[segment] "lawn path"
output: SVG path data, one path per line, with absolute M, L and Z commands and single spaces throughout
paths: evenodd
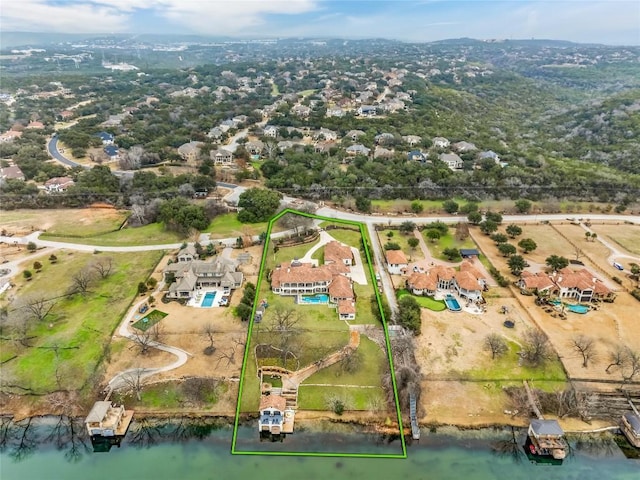
M 170 371 L 178 368 L 185 364 L 189 358 L 194 356 L 190 353 L 178 348 L 158 342 L 151 342 L 149 346 L 172 354 L 177 357 L 175 361 L 162 367 L 150 368 L 144 368 L 140 367 L 128 369 L 120 372 L 113 377 L 108 383 L 107 390 L 116 390 L 128 386 L 131 381 L 126 377 L 139 376 L 141 380 L 157 374 Z M 135 335 L 130 329 L 130 325 L 135 319 L 135 315 L 139 312 L 139 308 L 147 301 L 146 296 L 145 299 L 139 301 L 133 305 L 125 316 L 116 333 L 120 336 L 135 341 Z M 164 286 L 164 282 L 160 282 L 152 295 L 160 295 Z

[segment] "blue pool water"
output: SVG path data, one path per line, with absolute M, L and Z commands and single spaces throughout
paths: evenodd
M 460 311 L 461 307 L 458 301 L 452 296 L 448 294 L 444 300 L 449 310 L 454 311 Z
M 207 292 L 204 297 L 201 303 L 201 307 L 211 307 L 213 304 L 216 294 L 215 292 Z
M 585 314 L 589 311 L 589 307 L 587 306 L 576 304 L 565 304 L 566 308 L 571 312 L 581 314 Z M 557 306 L 563 303 L 559 300 L 550 300 L 549 303 Z
M 585 314 L 589 311 L 589 307 L 581 305 L 569 305 L 568 304 L 567 309 L 572 312 L 581 314 Z
M 302 304 L 326 304 L 329 300 L 329 296 L 326 294 L 316 294 L 314 295 L 305 295 L 300 298 L 299 303 Z

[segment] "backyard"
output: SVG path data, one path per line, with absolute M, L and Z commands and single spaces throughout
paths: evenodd
M 433 311 L 437 312 L 445 310 L 447 308 L 445 302 L 441 300 L 435 300 L 434 298 L 426 296 L 417 296 L 413 295 L 405 289 L 399 289 L 396 294 L 398 299 L 406 295 L 411 295 L 417 302 L 422 308 L 426 308 Z
M 266 274 L 261 281 L 257 298 L 268 305 L 260 323 L 254 324 L 244 371 L 241 412 L 255 412 L 258 406 L 260 387 L 256 366 L 279 366 L 292 370 L 299 370 L 345 347 L 350 339 L 349 324 L 378 324 L 371 311 L 371 299 L 374 293 L 370 280 L 367 285 L 353 284 L 356 297 L 356 320 L 346 322 L 338 319 L 336 310 L 324 304 L 295 304 L 295 297 L 284 297 L 271 292 L 270 283 Z M 331 409 L 327 403 L 328 395 L 343 400 L 349 409 L 366 410 L 384 408 L 381 379 L 388 370 L 388 360 L 384 350 L 366 337 L 360 336 L 359 346 L 349 361 L 343 360 L 315 373 L 304 381 L 299 390 L 299 405 L 301 409 L 318 410 Z M 277 246 L 275 253 L 271 242 L 267 247 L 265 274 L 280 263 L 303 257 L 318 242 L 311 242 L 306 244 L 285 247 Z M 361 236 L 359 231 L 341 228 L 326 230 L 332 237 L 354 247 L 360 246 Z M 291 311 L 295 320 L 283 328 L 282 316 Z M 272 345 L 271 351 L 266 347 L 256 361 L 256 345 Z M 313 256 L 317 259 L 322 260 L 324 248 L 319 248 Z M 295 355 L 283 355 L 286 350 Z M 367 265 L 365 272 L 369 277 Z

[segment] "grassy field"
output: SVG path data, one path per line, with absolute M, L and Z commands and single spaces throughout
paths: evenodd
M 413 297 L 421 307 L 426 308 L 430 310 L 438 312 L 446 309 L 446 305 L 444 301 L 440 300 L 436 300 L 430 297 L 420 296 L 413 296 Z M 411 295 L 411 293 L 405 289 L 401 289 L 397 291 L 397 295 L 398 299 L 406 295 Z
M 432 242 L 426 235 L 427 230 L 425 229 L 422 233 L 426 244 L 432 256 L 442 260 L 448 260 L 446 256 L 442 253 L 445 249 L 450 248 L 460 249 L 463 248 L 477 248 L 477 246 L 470 237 L 462 241 L 455 238 L 454 234 L 455 232 L 450 228 L 447 234 L 439 238 L 436 242 Z
M 350 225 L 348 230 L 344 228 L 328 229 L 326 232 L 338 241 L 348 245 L 352 247 L 360 248 L 361 235 L 359 231 L 355 231 L 350 229 Z M 324 222 L 319 225 L 323 228 L 329 225 L 336 225 L 340 228 L 340 224 L 334 224 L 330 222 Z
M 228 213 L 226 214 L 217 216 L 212 221 L 209 226 L 205 231 L 205 233 L 210 233 L 210 238 L 214 239 L 231 238 L 241 236 L 258 235 L 267 230 L 267 222 L 251 224 L 244 224 L 237 220 L 237 215 L 234 213 Z M 273 232 L 281 231 L 274 224 Z
M 341 399 L 346 405 L 346 410 L 375 410 L 374 405 L 384 406 L 384 391 L 380 388 L 339 387 L 331 386 L 308 386 L 302 385 L 299 390 L 298 403 L 300 409 L 311 410 L 329 410 L 328 399 L 334 397 Z
M 96 245 L 96 247 L 105 246 L 132 246 L 141 245 L 172 244 L 179 243 L 186 240 L 186 237 L 177 233 L 166 230 L 161 222 L 133 228 L 128 228 L 118 231 L 81 238 L 69 238 L 65 236 L 60 236 L 54 235 L 48 232 L 41 236 L 42 239 L 72 243 L 79 243 Z
M 274 97 L 279 95 L 280 93 L 278 85 L 276 83 L 272 83 L 271 86 L 271 95 L 274 96 Z
M 416 261 L 424 258 L 419 246 L 413 249 L 408 245 L 408 239 L 415 238 L 413 234 L 406 235 L 396 230 L 381 230 L 377 232 L 382 245 L 386 244 L 387 242 L 396 243 L 401 247 L 402 251 L 406 254 L 409 261 Z M 387 236 L 390 232 L 394 235 L 390 238 Z
M 381 387 L 381 379 L 383 375 L 387 374 L 389 370 L 387 357 L 382 349 L 375 343 L 366 337 L 361 335 L 359 347 L 353 355 L 356 355 L 358 368 L 352 372 L 348 372 L 338 363 L 321 370 L 316 373 L 303 382 L 303 384 L 333 384 L 348 385 L 371 386 Z
M 15 304 L 25 299 L 42 297 L 53 299 L 56 303 L 44 321 L 32 321 L 27 334 L 31 339 L 28 348 L 18 347 L 19 343 L 1 340 L 0 351 L 14 353 L 17 357 L 3 366 L 3 376 L 11 380 L 12 384 L 19 385 L 34 393 L 42 393 L 62 389 L 76 390 L 81 388 L 96 369 L 111 338 L 112 333 L 121 320 L 131 302 L 136 296 L 138 282 L 145 280 L 162 256 L 163 252 L 112 253 L 108 255 L 114 262 L 114 271 L 108 278 L 94 281 L 86 298 L 80 295 L 64 296 L 71 283 L 71 278 L 88 265 L 107 255 L 83 254 L 60 251 L 57 264 L 43 263 L 43 268 L 29 283 L 20 278 L 11 292 L 17 299 Z
M 50 235 L 69 236 L 83 238 L 96 236 L 117 230 L 128 216 L 128 211 L 111 209 L 96 209 L 87 208 L 83 209 L 17 210 L 0 211 L 0 227 L 11 232 L 21 231 L 44 230 Z
M 462 377 L 469 380 L 487 380 L 502 381 L 500 380 L 513 381 L 530 380 L 542 382 L 566 382 L 566 376 L 559 360 L 557 359 L 547 361 L 543 366 L 535 368 L 524 365 L 520 366 L 518 353 L 522 348 L 513 342 L 507 342 L 509 350 L 504 356 L 492 360 L 489 356 L 480 366 L 461 373 Z
M 615 227 L 598 225 L 593 227 L 593 230 L 597 233 L 611 240 L 629 252 L 636 255 L 640 255 L 640 226 L 634 225 L 616 225 Z
M 289 262 L 295 259 L 300 259 L 315 245 L 320 241 L 316 239 L 316 241 L 293 246 L 280 247 L 273 241 L 269 241 L 269 252 L 266 259 L 268 268 L 273 268 L 283 262 Z M 274 247 L 278 248 L 274 255 Z

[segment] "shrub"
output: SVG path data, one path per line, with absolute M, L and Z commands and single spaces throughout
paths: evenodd
M 509 280 L 502 275 L 496 268 L 492 266 L 492 267 L 489 268 L 489 272 L 494 278 L 497 282 L 499 286 L 503 287 L 507 287 L 509 284 Z

